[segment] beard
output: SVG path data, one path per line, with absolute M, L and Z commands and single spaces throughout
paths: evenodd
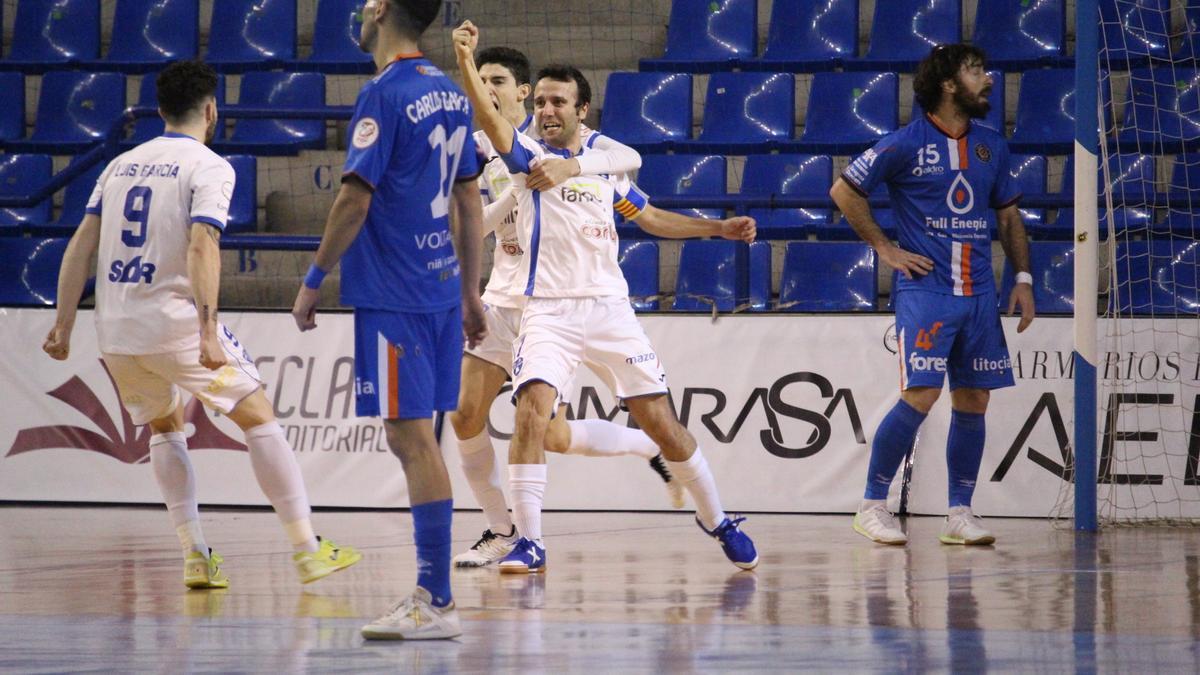
M 966 113 L 971 119 L 981 119 L 986 117 L 991 108 L 990 102 L 984 96 L 984 98 L 966 93 L 960 86 L 953 95 L 953 100 L 957 107 Z

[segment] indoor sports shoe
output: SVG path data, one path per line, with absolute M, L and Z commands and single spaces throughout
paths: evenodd
M 544 547 L 537 542 L 521 537 L 507 556 L 499 562 L 499 567 L 501 574 L 527 574 L 544 572 L 546 568 L 546 552 Z
M 861 535 L 878 543 L 893 545 L 903 545 L 907 543 L 907 536 L 900 528 L 895 518 L 887 509 L 883 502 L 878 502 L 856 513 L 853 522 L 853 529 Z
M 434 607 L 431 603 L 432 597 L 428 591 L 418 586 L 411 596 L 401 601 L 385 615 L 363 627 L 360 632 L 364 638 L 379 640 L 413 640 L 448 639 L 460 636 L 462 633 L 460 621 L 453 602 L 443 608 Z
M 710 531 L 705 528 L 697 517 L 696 524 L 706 533 L 719 541 L 726 556 L 733 564 L 744 570 L 754 569 L 758 562 L 758 557 L 755 546 L 749 536 L 738 529 L 738 525 L 746 520 L 745 516 L 732 519 L 726 517 L 717 527 Z
M 959 506 L 950 508 L 938 540 L 945 544 L 968 545 L 989 545 L 995 542 L 995 536 L 983 527 L 980 518 L 974 514 L 969 506 Z
M 293 554 L 293 560 L 296 566 L 302 584 L 307 584 L 323 578 L 335 572 L 346 568 L 361 560 L 362 554 L 352 547 L 340 547 L 329 540 L 318 537 L 319 549 L 315 552 L 301 552 Z
M 681 509 L 685 507 L 684 493 L 684 489 L 680 482 L 675 479 L 668 468 L 661 453 L 649 460 L 650 466 L 659 476 L 664 481 L 672 507 L 676 509 Z
M 195 551 L 190 552 L 185 560 L 184 578 L 185 586 L 192 589 L 202 589 L 225 588 L 229 587 L 229 579 L 220 568 L 223 558 L 210 549 L 207 559 L 202 553 Z
M 456 567 L 482 567 L 502 559 L 511 552 L 519 538 L 514 524 L 509 535 L 500 535 L 489 529 L 485 530 L 478 541 L 468 550 L 455 556 L 452 563 Z

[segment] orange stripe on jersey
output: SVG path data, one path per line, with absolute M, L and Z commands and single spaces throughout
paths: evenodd
M 967 138 L 965 136 L 957 139 L 958 154 L 959 160 L 959 170 L 966 170 L 969 165 L 969 158 Z
M 969 296 L 973 295 L 973 283 L 971 275 L 971 252 L 972 244 L 968 243 L 962 243 L 961 264 L 962 291 L 964 296 Z
M 388 360 L 387 366 L 388 372 L 387 410 L 386 418 L 392 419 L 398 416 L 398 400 L 399 396 L 398 389 L 399 379 L 397 376 L 397 363 L 398 359 L 397 348 L 389 342 L 387 350 Z

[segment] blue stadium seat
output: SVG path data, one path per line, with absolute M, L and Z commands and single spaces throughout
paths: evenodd
M 764 197 L 774 195 L 802 195 L 825 196 L 832 184 L 832 159 L 827 155 L 752 155 L 747 158 L 744 170 L 741 191 L 743 195 Z M 757 219 L 759 237 L 766 239 L 802 238 L 808 234 L 808 225 L 816 223 L 828 223 L 831 216 L 831 208 L 799 208 L 795 209 L 755 209 L 749 214 Z
M 986 117 L 980 120 L 974 120 L 974 122 L 1000 132 L 1002 135 L 1006 134 L 1005 121 L 1005 77 L 1002 71 L 987 71 L 993 80 L 993 86 L 988 98 L 990 108 Z M 914 99 L 914 117 L 925 112 L 922 106 Z
M 835 222 L 820 223 L 814 224 L 811 229 L 818 239 L 824 241 L 862 241 L 850 225 L 843 214 Z M 872 207 L 872 215 L 885 234 L 891 239 L 895 240 L 897 236 L 897 230 L 892 209 Z
M 1099 212 L 1098 231 L 1102 237 L 1108 237 L 1112 229 L 1124 236 L 1142 235 L 1151 232 L 1165 232 L 1169 226 L 1153 223 L 1154 214 L 1153 209 L 1133 207 L 1114 208 L 1115 217 L 1110 219 L 1108 213 L 1102 208 Z M 1074 235 L 1074 208 L 1069 208 L 1059 209 L 1055 220 L 1035 227 L 1026 227 L 1032 239 L 1053 241 L 1071 241 Z
M 0 90 L 6 93 L 0 97 L 0 148 L 6 141 L 24 138 L 25 132 L 25 89 L 24 76 L 17 72 L 0 72 Z
M 749 247 L 745 243 L 721 240 L 690 240 L 684 242 L 681 251 L 674 298 L 672 309 L 679 311 L 707 312 L 712 311 L 731 311 L 749 299 L 748 268 Z
M 301 149 L 323 149 L 325 145 L 325 124 L 323 120 L 275 119 L 241 119 L 236 121 L 230 141 L 213 145 L 221 151 L 233 154 L 294 154 Z M 255 72 L 245 73 L 241 79 L 239 106 L 270 107 L 281 109 L 325 106 L 325 77 L 319 73 Z
M 125 76 L 118 73 L 93 73 L 74 71 L 55 71 L 42 75 L 34 132 L 28 140 L 16 140 L 5 143 L 6 147 L 21 152 L 47 152 L 57 154 L 77 153 L 102 140 L 121 115 L 124 108 Z
M 635 311 L 657 311 L 659 307 L 659 254 L 658 243 L 651 241 L 620 241 L 618 263 L 628 284 L 631 303 Z
M 117 0 L 113 19 L 112 40 L 107 55 L 96 66 L 102 69 L 133 73 L 143 73 L 160 69 L 171 61 L 197 57 L 199 41 L 199 0 Z
M 696 141 L 680 144 L 698 151 L 737 154 L 764 152 L 781 147 L 792 139 L 795 123 L 794 76 L 787 73 L 714 73 L 710 77 L 707 89 L 702 129 Z
M 1197 286 L 1197 271 L 1200 266 L 1200 242 L 1192 240 L 1169 241 L 1130 241 L 1117 243 L 1115 262 L 1116 284 L 1110 294 L 1109 306 L 1121 315 L 1167 315 L 1200 313 L 1200 290 Z
M 1172 236 L 1194 239 L 1200 239 L 1200 214 L 1176 210 L 1171 210 L 1161 228 Z
M 69 239 L 65 238 L 44 239 L 38 238 L 0 238 L 0 281 L 0 306 L 54 306 L 56 301 L 58 273 Z
M 1073 244 L 1069 242 L 1040 242 L 1036 241 L 1029 244 L 1030 265 L 1034 279 L 1033 290 L 1036 310 L 1038 314 L 1072 314 L 1074 309 L 1074 265 Z M 1010 294 L 1015 284 L 1015 276 L 1010 262 L 1006 258 L 1002 274 L 999 301 L 1002 311 L 1007 311 Z
M 1190 153 L 1176 156 L 1167 190 L 1170 197 L 1183 197 L 1197 194 L 1200 190 L 1200 153 Z
M 859 0 L 774 0 L 766 45 L 761 59 L 744 61 L 742 65 L 745 70 L 762 70 L 776 72 L 814 72 L 831 70 L 844 65 L 846 59 L 853 59 L 857 52 L 857 32 L 859 12 Z
M 213 0 L 212 18 L 208 38 L 208 48 L 205 60 L 216 69 L 231 72 L 279 67 L 296 58 L 297 10 L 295 0 Z
M 138 117 L 134 122 L 131 135 L 124 145 L 128 147 L 145 142 L 163 133 L 165 125 L 160 116 Z M 143 76 L 139 86 L 138 106 L 157 108 L 156 73 L 148 73 Z M 219 141 L 225 138 L 225 123 L 224 118 L 220 116 L 220 110 L 225 106 L 226 100 L 225 92 L 226 88 L 225 75 L 219 72 L 216 94 L 218 110 L 218 121 L 214 141 Z
M 38 154 L 0 154 L 0 195 L 8 197 L 29 195 L 49 182 L 52 175 L 52 161 L 50 155 Z M 17 232 L 16 226 L 45 224 L 51 220 L 51 201 L 49 198 L 32 207 L 12 208 L 0 208 L 0 229 L 7 229 L 9 233 Z
M 1011 0 L 979 0 L 975 21 L 973 43 L 984 50 L 990 65 L 1015 70 L 1057 64 L 1066 56 L 1066 0 L 1041 0 L 1037 2 L 1015 2 Z
M 12 48 L 7 58 L 0 62 L 0 68 L 22 70 L 26 72 L 43 72 L 49 69 L 71 67 L 81 62 L 98 58 L 100 49 L 101 17 L 99 0 L 19 0 L 14 24 Z
M 853 154 L 859 152 L 899 126 L 899 103 L 898 76 L 894 73 L 816 73 L 813 78 L 804 131 L 799 141 L 799 150 L 805 152 L 836 154 Z
M 1047 192 L 1046 158 L 1039 155 L 1027 155 L 1011 154 L 1009 160 L 1009 173 L 1022 195 L 1041 195 Z M 1018 209 L 1022 215 L 1022 219 L 1027 228 L 1041 226 L 1045 221 L 1045 210 L 1040 208 L 1026 208 L 1022 207 Z
M 236 179 L 234 192 L 230 200 L 227 225 L 225 232 L 229 234 L 254 233 L 257 229 L 257 158 L 249 155 L 232 155 L 224 157 L 235 170 Z
M 1106 51 L 1104 59 L 1110 69 L 1124 70 L 1123 65 L 1135 65 L 1144 63 L 1151 58 L 1168 58 L 1171 17 L 1170 0 L 1099 0 L 1101 27 L 1099 49 Z
M 934 45 L 962 42 L 961 0 L 887 0 L 883 2 L 876 2 L 868 48 L 864 58 L 846 60 L 847 69 L 912 71 L 919 61 L 926 57 Z
M 753 59 L 757 48 L 757 0 L 715 0 L 700 2 L 693 0 L 675 0 L 672 4 L 667 31 L 667 43 L 664 55 L 658 59 L 643 59 L 638 70 L 647 71 L 692 72 L 712 72 L 731 69 L 744 60 Z
M 705 196 L 726 194 L 726 157 L 715 155 L 648 155 L 643 158 L 643 164 L 638 173 L 637 185 L 648 194 L 652 203 L 658 198 L 674 196 Z M 694 217 L 709 218 L 724 218 L 723 209 L 675 209 L 681 213 Z M 619 231 L 620 236 L 645 236 L 639 231 L 622 227 Z
M 1187 150 L 1195 150 L 1194 141 L 1200 140 L 1200 69 L 1178 67 L 1160 67 L 1152 69 L 1136 69 L 1130 72 L 1130 89 L 1123 122 L 1119 137 L 1122 141 L 1135 142 L 1142 151 L 1166 154 L 1184 150 L 1184 144 L 1190 144 Z
M 93 191 L 100 174 L 106 166 L 105 162 L 99 161 L 70 182 L 65 189 L 59 219 L 36 231 L 52 236 L 70 236 L 82 221 L 85 215 L 86 205 Z
M 870 246 L 860 243 L 790 242 L 786 249 L 780 285 L 779 310 L 795 312 L 842 312 L 875 310 L 878 291 L 876 254 Z
M 651 150 L 666 150 L 677 141 L 684 141 L 690 139 L 692 126 L 692 77 L 686 74 L 674 73 L 625 73 L 615 72 L 608 77 L 605 93 L 605 103 L 602 113 L 601 127 L 605 134 L 628 145 Z
M 769 310 L 771 305 L 772 260 L 773 256 L 771 244 L 765 241 L 755 241 L 749 245 L 749 305 L 748 310 L 758 312 Z
M 1185 32 L 1179 46 L 1173 53 L 1175 60 L 1179 61 L 1185 59 L 1200 59 L 1200 4 L 1188 4 L 1185 8 Z
M 319 0 L 314 21 L 312 52 L 309 58 L 292 62 L 288 67 L 295 70 L 311 70 L 331 74 L 363 73 L 368 75 L 376 70 L 371 56 L 361 51 L 358 45 L 362 23 L 363 0 Z
M 1073 148 L 1074 130 L 1074 94 L 1075 90 L 1074 71 L 1070 69 L 1027 70 L 1021 77 L 1015 124 L 1009 147 L 1015 152 L 1032 152 L 1050 154 L 1066 154 Z M 1109 98 L 1102 93 L 1107 103 Z
M 1108 163 L 1109 183 L 1115 206 L 1122 207 L 1154 205 L 1159 201 L 1157 197 L 1155 161 L 1154 156 L 1146 154 L 1114 154 L 1109 156 Z M 1074 180 L 1074 155 L 1068 155 L 1064 167 L 1060 194 L 1067 195 L 1073 194 Z M 1101 167 L 1097 172 L 1097 182 L 1103 184 L 1104 172 Z

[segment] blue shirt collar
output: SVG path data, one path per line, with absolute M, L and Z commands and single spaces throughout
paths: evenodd
M 531 114 L 527 114 L 527 116 L 523 122 L 518 128 L 518 132 L 523 133 L 530 127 L 533 121 L 533 117 Z

